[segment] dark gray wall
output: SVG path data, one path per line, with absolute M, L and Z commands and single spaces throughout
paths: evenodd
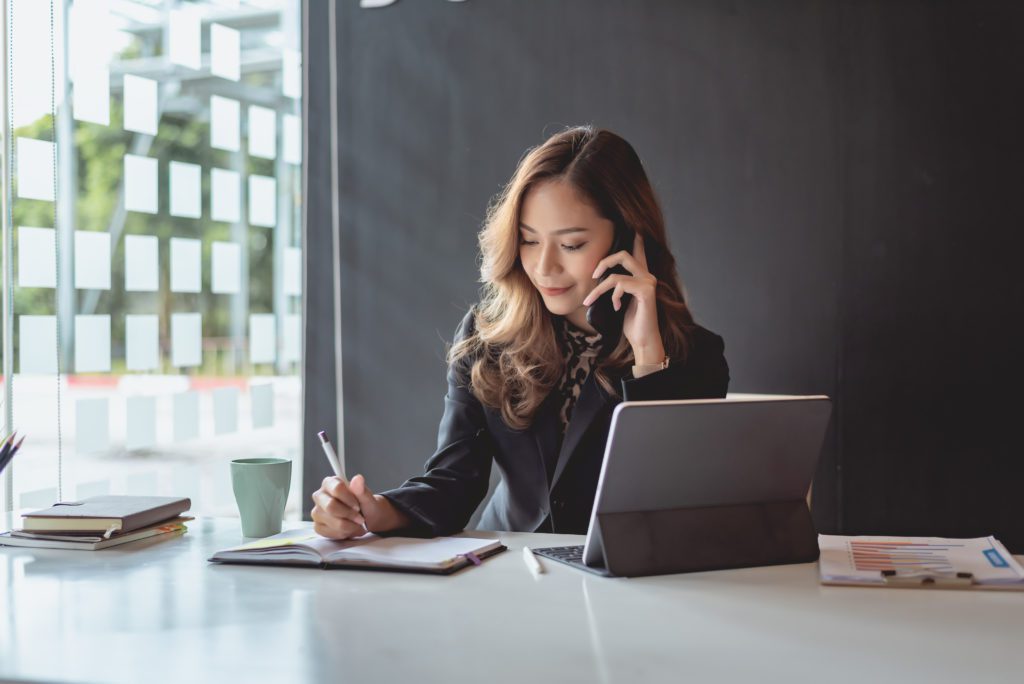
M 844 222 L 841 373 L 844 524 L 848 532 L 971 536 L 994 533 L 1017 553 L 1024 553 L 1024 519 L 1018 508 L 1024 486 L 1024 458 L 1019 427 L 1021 406 L 1024 289 L 1021 279 L 1021 227 L 1024 223 L 1020 165 L 1024 150 L 1024 4 L 1007 2 L 922 3 L 849 4 L 843 18 Z
M 994 531 L 1011 544 L 1024 545 L 1024 529 L 984 492 L 1019 492 L 1022 459 L 1011 454 L 1009 429 L 996 426 L 998 407 L 1020 376 L 1009 352 L 1020 344 L 1019 326 L 1008 316 L 1021 302 L 1009 241 L 1021 219 L 1011 168 L 1020 154 L 1021 12 L 1008 3 L 904 3 L 593 1 L 472 0 L 462 3 L 402 0 L 388 9 L 364 10 L 355 1 L 338 4 L 342 312 L 346 448 L 351 472 L 364 471 L 377 489 L 394 486 L 420 469 L 433 448 L 444 389 L 444 342 L 476 294 L 476 237 L 487 201 L 509 177 L 523 151 L 563 125 L 587 122 L 616 130 L 635 145 L 663 202 L 674 250 L 697 320 L 725 337 L 735 391 L 830 394 L 838 409 L 815 486 L 815 518 L 823 531 L 910 532 Z M 324 143 L 326 129 L 311 122 L 310 134 Z

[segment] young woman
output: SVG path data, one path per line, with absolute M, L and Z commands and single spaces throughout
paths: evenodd
M 360 474 L 348 484 L 329 476 L 313 496 L 315 530 L 323 536 L 340 539 L 371 532 L 412 536 L 448 535 L 463 529 L 488 490 L 492 461 L 503 476 L 483 515 L 481 526 L 489 529 L 586 533 L 613 409 L 619 401 L 724 397 L 730 377 L 720 337 L 693 323 L 667 242 L 663 215 L 637 154 L 624 139 L 607 130 L 578 127 L 559 132 L 524 156 L 509 184 L 492 202 L 478 240 L 482 254 L 482 299 L 461 321 L 448 355 L 448 387 L 436 451 L 426 464 L 426 472 L 389 491 L 375 495 Z M 621 321 L 602 336 L 587 320 L 587 307 L 608 292 Z M 619 273 L 601 277 L 617 265 Z

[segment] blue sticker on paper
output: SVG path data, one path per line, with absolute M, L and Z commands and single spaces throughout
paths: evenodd
M 992 566 L 1003 568 L 1008 567 L 1008 564 L 1004 558 L 994 549 L 987 549 L 982 551 Z

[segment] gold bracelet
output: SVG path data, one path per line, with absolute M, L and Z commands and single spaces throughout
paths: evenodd
M 662 370 L 668 368 L 670 360 L 670 357 L 666 355 L 663 361 L 651 364 L 634 364 L 634 375 L 638 369 L 639 370 L 644 373 L 650 373 L 658 370 Z

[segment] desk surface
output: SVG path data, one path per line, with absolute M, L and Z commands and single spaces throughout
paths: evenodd
M 237 519 L 206 519 L 192 522 L 190 532 L 181 538 L 143 541 L 94 553 L 0 548 L 0 679 L 93 682 L 353 681 L 500 682 L 740 681 L 1007 681 L 1024 676 L 1024 593 L 821 587 L 813 564 L 633 579 L 606 579 L 543 560 L 547 573 L 535 580 L 522 562 L 520 547 L 583 543 L 580 536 L 500 533 L 511 550 L 450 577 L 371 572 L 213 565 L 205 561 L 215 550 L 242 542 Z

